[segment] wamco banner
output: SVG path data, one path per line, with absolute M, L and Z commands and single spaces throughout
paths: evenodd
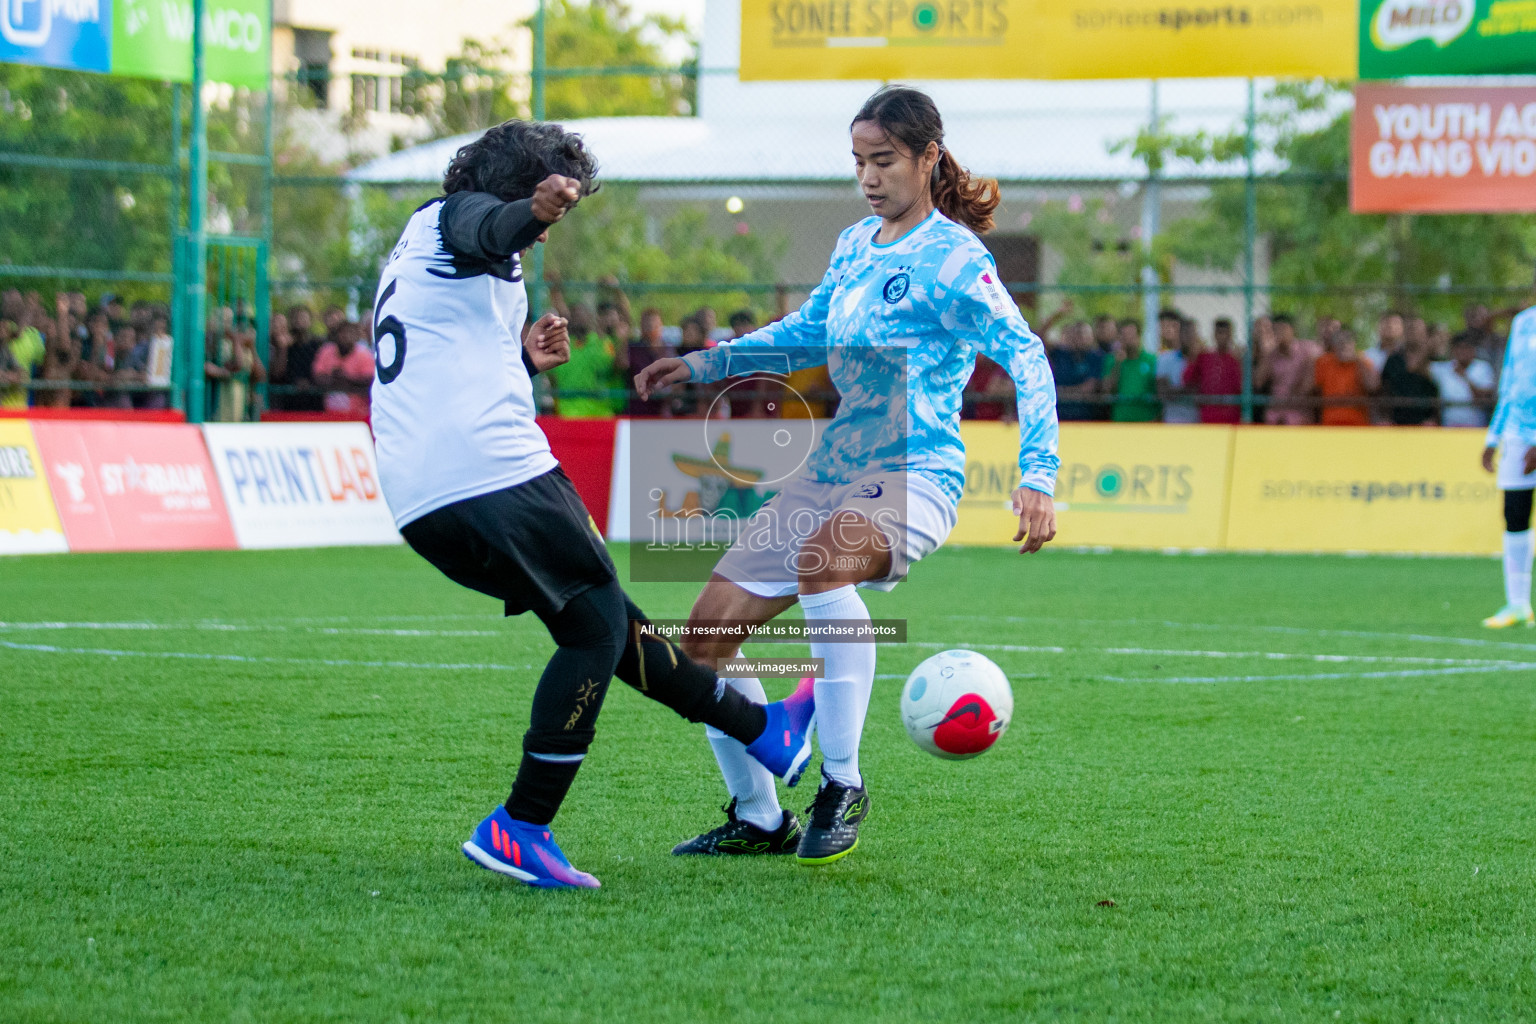
M 113 0 L 111 72 L 115 74 L 190 83 L 192 79 L 193 6 L 191 0 Z M 208 79 L 257 90 L 266 89 L 269 61 L 269 0 L 208 0 L 205 6 L 204 33 Z
M 1403 212 L 1536 212 L 1536 86 L 1410 87 L 1377 83 L 1357 86 L 1351 132 L 1351 209 L 1358 213 Z
M 1414 76 L 1517 74 L 1536 72 L 1536 0 L 1361 0 L 1359 30 L 1359 78 L 1380 79 Z
M 1357 69 L 1355 0 L 1242 0 L 1208 3 L 1173 0 L 741 0 L 741 80 L 930 78 L 1055 79 L 1254 76 L 1354 78 Z
M 190 83 L 192 74 L 193 3 L 189 0 L 0 0 L 0 62 L 38 65 Z M 270 62 L 270 10 L 268 0 L 206 0 L 204 22 L 206 73 L 209 80 L 255 89 L 266 89 Z

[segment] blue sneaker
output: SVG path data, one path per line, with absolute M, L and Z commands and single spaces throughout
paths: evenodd
M 797 784 L 809 760 L 811 752 L 811 735 L 815 724 L 814 679 L 807 677 L 802 679 L 795 692 L 786 699 L 766 705 L 767 725 L 762 735 L 746 747 L 747 752 L 792 788 Z
M 548 827 L 511 819 L 503 806 L 498 806 L 495 811 L 481 822 L 470 839 L 461 846 L 467 858 L 480 866 L 536 887 L 555 888 L 573 887 L 598 888 L 601 884 L 595 877 L 572 867 L 555 841 Z

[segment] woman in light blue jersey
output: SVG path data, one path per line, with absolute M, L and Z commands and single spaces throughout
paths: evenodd
M 809 627 L 840 638 L 811 641 L 812 656 L 826 662 L 815 684 L 816 727 L 824 758 L 823 779 L 804 832 L 793 815 L 780 810 L 771 775 L 754 767 L 741 744 L 712 731 L 710 739 L 733 799 L 726 824 L 678 846 L 674 853 L 795 853 L 803 864 L 829 863 L 853 849 L 870 798 L 858 765 L 859 742 L 875 672 L 874 641 L 839 641 L 870 618 L 856 587 L 891 590 L 915 562 L 939 547 L 952 529 L 964 484 L 965 457 L 959 427 L 962 393 L 980 351 L 1005 368 L 1016 384 L 1021 442 L 1019 487 L 1012 493 L 1021 552 L 1035 552 L 1056 533 L 1052 495 L 1057 470 L 1055 392 L 1045 352 L 1000 281 L 995 262 L 976 235 L 989 229 L 1000 198 L 996 181 L 971 177 L 945 147 L 942 120 L 930 97 L 912 88 L 888 87 L 870 97 L 849 128 L 858 180 L 874 214 L 842 232 L 823 280 L 798 312 L 732 343 L 651 364 L 635 380 L 641 398 L 672 384 L 826 364 L 842 402 L 798 476 L 751 518 L 693 606 L 692 621 L 725 620 L 741 628 L 732 638 L 713 641 L 690 637 L 682 644 L 691 657 L 717 666 L 739 651 L 741 637 L 799 601 Z M 971 714 L 983 734 L 1001 724 L 985 709 Z M 762 700 L 760 681 L 737 678 L 731 684 Z

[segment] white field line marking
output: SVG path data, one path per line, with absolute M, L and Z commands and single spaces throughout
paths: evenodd
M 328 627 L 275 624 L 243 624 L 211 622 L 177 623 L 131 622 L 68 622 L 64 621 L 16 622 L 0 622 L 0 631 L 190 631 L 304 633 L 318 635 L 394 636 L 407 637 L 503 637 L 508 635 L 505 631 L 485 630 L 437 630 Z
M 1245 658 L 1271 660 L 1298 660 L 1325 663 L 1370 663 L 1473 666 L 1478 665 L 1506 665 L 1511 663 L 1481 659 L 1433 658 L 1410 656 L 1326 654 L 1311 654 L 1284 652 L 1154 649 L 1134 647 L 1092 647 L 1066 648 L 1062 647 L 996 644 L 972 644 L 966 649 L 1000 651 L 1014 653 L 1104 653 L 1121 655 L 1196 658 Z M 946 648 L 952 646 L 941 643 L 913 641 L 911 646 Z
M 1466 646 L 1511 649 L 1536 652 L 1536 643 L 1520 643 L 1488 639 L 1377 631 L 1343 630 L 1236 623 L 1223 624 L 1131 619 L 1107 620 L 1052 617 L 1006 616 L 968 614 L 949 614 L 939 618 L 967 621 L 986 621 L 1028 623 L 1049 623 L 1075 625 L 1150 626 L 1166 628 L 1217 631 L 1252 631 L 1311 637 L 1337 637 L 1355 639 L 1405 640 L 1429 643 L 1441 643 Z
M 259 656 L 198 652 L 125 650 L 98 648 L 78 648 L 0 641 L 0 647 L 23 652 L 96 656 L 117 658 L 121 657 L 270 664 L 456 671 L 533 671 L 543 667 L 534 665 L 512 665 L 489 663 L 422 663 L 388 660 L 371 661 L 342 659 Z
M 1237 682 L 1304 681 L 1313 680 L 1380 679 L 1443 676 L 1474 673 L 1536 671 L 1536 663 L 1507 662 L 1430 669 L 1333 673 L 1316 673 L 1190 677 L 1133 677 L 1101 676 L 1102 681 L 1133 684 L 1156 683 L 1189 684 L 1211 684 Z

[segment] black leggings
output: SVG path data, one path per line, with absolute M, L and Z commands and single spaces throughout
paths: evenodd
M 1528 489 L 1504 491 L 1504 512 L 1506 531 L 1514 533 L 1529 531 L 1531 525 L 1533 502 L 1533 489 Z
M 530 728 L 524 735 L 522 761 L 506 806 L 512 818 L 546 825 L 558 810 L 595 736 L 595 724 L 612 676 L 621 680 L 693 722 L 711 725 L 746 744 L 761 735 L 767 719 L 761 706 L 720 683 L 715 671 L 687 659 L 676 646 L 656 633 L 642 611 L 627 596 L 616 581 L 611 580 L 572 597 L 558 613 L 539 615 L 558 647 L 542 673 L 533 700 Z

